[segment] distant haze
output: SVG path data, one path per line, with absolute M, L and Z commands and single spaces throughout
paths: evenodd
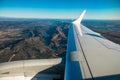
M 73 19 L 77 18 L 84 9 L 88 10 L 87 11 L 86 16 L 85 14 L 85 19 L 103 19 L 116 20 L 120 20 L 120 15 L 119 17 L 120 11 L 120 0 L 0 0 L 0 16 L 3 17 L 9 17 L 26 18 L 51 18 L 64 19 L 68 19 L 72 18 Z

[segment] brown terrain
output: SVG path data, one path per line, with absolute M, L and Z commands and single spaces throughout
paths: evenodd
M 68 23 L 64 23 L 60 24 L 60 21 L 50 20 L 52 21 L 46 20 L 40 20 L 36 21 L 0 21 L 0 62 L 5 62 L 17 60 L 34 59 L 51 58 L 55 58 L 60 56 L 60 55 L 65 53 L 66 49 L 68 27 Z M 59 24 L 56 24 L 57 23 Z
M 13 61 L 18 60 L 35 59 L 52 58 L 61 57 L 65 56 L 67 44 L 67 41 L 68 27 L 71 21 L 69 20 L 14 20 L 2 21 L 1 19 L 0 24 L 0 63 L 3 62 Z M 99 22 L 101 23 L 96 22 L 92 22 L 88 21 L 89 22 L 83 22 L 84 25 L 93 30 L 100 33 L 105 37 L 114 42 L 120 44 L 120 26 L 119 21 L 115 22 Z M 98 27 L 95 26 L 108 26 L 109 24 L 109 27 L 104 28 Z

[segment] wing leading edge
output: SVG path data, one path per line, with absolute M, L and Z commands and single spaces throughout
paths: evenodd
M 120 45 L 119 45 L 108 40 L 100 35 L 100 34 L 93 31 L 87 28 L 81 24 L 81 19 L 82 21 L 83 16 L 85 13 L 85 11 L 83 11 L 82 15 L 70 25 L 69 29 L 68 42 L 66 58 L 66 65 L 65 76 L 65 80 L 79 80 L 86 79 L 101 80 L 105 79 L 106 80 L 119 80 L 120 78 L 120 62 L 119 64 L 120 58 Z M 72 47 L 72 48 L 70 47 L 71 45 Z M 77 66 L 77 67 L 75 66 L 76 64 Z

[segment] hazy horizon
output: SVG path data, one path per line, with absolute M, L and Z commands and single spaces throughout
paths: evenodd
M 53 19 L 54 21 L 54 19 L 63 20 L 75 20 L 77 18 L 34 18 L 30 17 L 32 18 L 28 17 L 30 18 L 24 17 L 12 17 L 0 16 L 1 21 L 3 19 L 39 19 L 37 20 L 42 19 L 47 19 L 45 20 L 49 19 Z M 111 20 L 109 21 L 114 20 L 118 20 L 119 22 L 120 19 L 82 19 L 85 20 Z
M 39 18 L 56 19 L 75 19 L 80 15 L 83 10 L 85 10 L 87 11 L 85 16 L 84 19 L 88 19 L 105 20 L 120 20 L 120 15 L 119 17 L 120 11 L 120 4 L 119 6 L 120 1 L 118 0 L 1 0 L 0 3 L 0 15 L 1 17 L 5 17 L 22 18 Z

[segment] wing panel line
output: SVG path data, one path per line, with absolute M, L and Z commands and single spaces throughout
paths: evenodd
M 76 27 L 75 30 L 78 40 L 79 43 L 84 57 L 89 70 L 92 80 L 94 80 L 94 79 L 91 69 L 89 65 L 86 57 L 83 49 L 79 38 L 78 36 L 80 35 L 77 33 Z M 75 26 L 75 25 L 74 24 L 74 26 Z

